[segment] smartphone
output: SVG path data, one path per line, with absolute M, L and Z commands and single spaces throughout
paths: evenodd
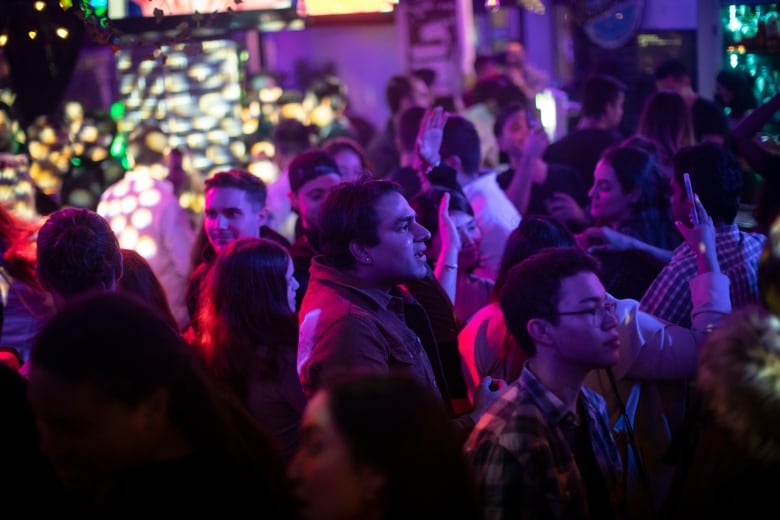
M 692 221 L 693 225 L 699 225 L 699 219 L 698 214 L 696 208 L 694 194 L 691 183 L 689 173 L 685 172 L 684 175 L 684 180 L 686 192 L 690 208 Z

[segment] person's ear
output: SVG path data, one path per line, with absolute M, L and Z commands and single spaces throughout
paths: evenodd
M 269 215 L 269 211 L 267 207 L 261 207 L 258 213 L 258 217 L 261 227 L 263 224 L 264 226 L 267 221 Z
M 291 207 L 293 210 L 297 211 L 299 210 L 298 205 L 298 203 L 296 195 L 291 191 L 287 194 L 289 201 L 290 199 Z
M 373 263 L 373 259 L 367 247 L 360 244 L 353 240 L 349 244 L 349 248 L 350 252 L 359 264 L 369 265 Z
M 526 324 L 527 331 L 534 343 L 539 344 L 546 344 L 550 343 L 551 339 L 549 327 L 551 325 L 549 321 L 541 318 L 533 318 Z

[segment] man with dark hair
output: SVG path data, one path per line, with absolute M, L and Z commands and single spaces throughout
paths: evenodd
M 438 158 L 425 158 L 430 163 L 442 167 L 451 168 L 455 171 L 457 180 L 474 211 L 478 226 L 482 235 L 480 246 L 480 265 L 474 273 L 484 278 L 495 280 L 505 244 L 510 233 L 519 223 L 521 218 L 519 212 L 498 184 L 496 172 L 484 172 L 480 170 L 481 156 L 479 136 L 473 124 L 464 117 L 452 115 L 446 118 L 441 137 L 441 145 L 438 149 Z M 434 174 L 436 167 L 430 174 Z
M 694 129 L 695 138 L 698 143 L 709 141 L 721 144 L 725 143 L 729 133 L 727 120 L 725 114 L 716 103 L 701 96 L 693 89 L 690 75 L 684 64 L 678 60 L 671 59 L 664 62 L 655 69 L 654 76 L 657 90 L 669 90 L 679 93 L 684 99 L 690 110 Z
M 128 139 L 128 156 L 133 167 L 124 174 L 123 178 L 107 188 L 100 198 L 96 212 L 108 220 L 122 248 L 134 250 L 146 259 L 163 287 L 170 307 L 179 327 L 184 328 L 189 320 L 186 305 L 186 286 L 191 267 L 189 255 L 195 240 L 195 234 L 187 211 L 180 204 L 173 183 L 161 178 L 168 176 L 169 171 L 164 162 L 164 154 L 168 146 L 167 137 L 159 127 L 142 125 L 131 133 Z
M 279 174 L 276 180 L 268 185 L 267 194 L 268 226 L 290 241 L 294 240 L 296 225 L 296 216 L 290 204 L 290 182 L 288 176 L 288 167 L 293 158 L 311 148 L 312 130 L 296 119 L 281 119 L 274 128 L 272 138 L 274 149 L 274 163 L 279 170 Z
M 412 106 L 421 106 L 427 109 L 431 103 L 431 96 L 428 88 L 424 81 L 414 74 L 392 76 L 386 86 L 386 102 L 392 114 L 382 131 L 377 133 L 369 144 L 366 150 L 366 156 L 374 168 L 374 172 L 377 177 L 384 178 L 399 166 L 400 153 L 396 146 L 396 135 L 399 131 L 399 119 L 402 112 Z
M 299 315 L 300 327 L 298 350 L 299 375 L 304 391 L 309 394 L 337 378 L 360 372 L 405 373 L 423 382 L 450 404 L 449 387 L 435 330 L 441 321 L 453 321 L 452 305 L 430 271 L 424 252 L 430 233 L 415 220 L 415 214 L 395 183 L 385 180 L 366 180 L 341 184 L 331 192 L 325 204 L 321 224 L 321 255 L 314 258 L 311 265 L 309 287 L 304 297 Z M 426 281 L 438 295 L 437 305 L 429 303 L 424 307 L 400 285 Z M 473 420 L 483 411 L 490 381 L 485 381 L 473 411 L 464 420 L 464 428 L 471 429 Z
M 577 248 L 551 248 L 538 253 L 510 269 L 500 297 L 501 308 L 510 332 L 528 357 L 518 380 L 510 385 L 485 414 L 468 439 L 466 447 L 484 504 L 484 518 L 617 518 L 621 512 L 622 465 L 619 451 L 611 432 L 610 419 L 604 398 L 583 384 L 590 371 L 614 366 L 620 358 L 617 316 L 614 307 L 597 275 L 597 261 Z
M 618 129 L 623 116 L 623 108 L 626 86 L 615 78 L 605 75 L 595 75 L 586 80 L 583 91 L 581 116 L 575 129 L 546 148 L 542 157 L 545 162 L 568 165 L 578 171 L 583 185 L 588 189 L 593 183 L 594 170 L 602 152 L 610 145 L 620 141 L 622 137 Z
M 238 238 L 246 237 L 259 238 L 269 238 L 288 248 L 290 243 L 286 239 L 266 226 L 268 215 L 266 204 L 267 193 L 265 183 L 258 177 L 248 171 L 239 169 L 231 169 L 216 173 L 205 181 L 205 207 L 202 233 L 205 237 L 204 243 L 196 245 L 194 253 L 195 265 L 188 281 L 186 295 L 187 307 L 192 321 L 196 317 L 202 285 L 216 255 L 221 249 Z M 197 250 L 199 245 L 203 250 Z
M 300 286 L 295 297 L 299 309 L 308 285 L 310 265 L 313 257 L 320 253 L 320 226 L 324 204 L 330 191 L 343 181 L 337 165 L 327 153 L 317 150 L 300 153 L 289 165 L 290 198 L 293 209 L 298 213 L 301 224 L 301 233 L 289 249 L 294 267 L 294 275 Z
M 715 223 L 717 256 L 722 272 L 729 278 L 732 304 L 735 308 L 745 304 L 759 302 L 757 275 L 759 259 L 766 235 L 741 231 L 735 222 L 739 207 L 743 181 L 742 172 L 733 155 L 722 146 L 715 143 L 705 143 L 681 149 L 674 157 L 674 175 L 671 182 L 671 205 L 675 221 L 690 223 L 690 204 L 687 196 L 683 176 L 689 172 L 693 191 Z M 690 315 L 692 304 L 687 282 L 697 273 L 697 254 L 684 242 L 674 250 L 671 260 L 648 288 L 641 300 L 641 310 L 670 322 L 686 327 L 691 327 Z
M 52 293 L 56 305 L 61 306 L 66 301 L 80 294 L 92 291 L 113 291 L 122 273 L 122 257 L 117 239 L 106 220 L 95 212 L 85 208 L 65 208 L 50 215 L 39 231 L 37 238 L 37 259 L 36 268 L 38 277 L 45 289 Z

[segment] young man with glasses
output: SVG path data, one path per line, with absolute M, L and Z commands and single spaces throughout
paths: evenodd
M 621 355 L 614 303 L 598 279 L 598 260 L 575 248 L 551 248 L 536 254 L 509 270 L 500 302 L 509 330 L 529 356 L 520 376 L 483 416 L 470 436 L 466 445 L 483 499 L 484 518 L 614 518 L 621 513 L 623 473 L 619 450 L 611 433 L 609 412 L 602 397 L 582 384 L 591 371 L 616 365 Z

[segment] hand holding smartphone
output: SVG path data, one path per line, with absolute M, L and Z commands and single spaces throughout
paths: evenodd
M 700 224 L 699 218 L 695 202 L 695 198 L 690 179 L 689 173 L 685 172 L 684 175 L 684 181 L 685 187 L 690 209 L 692 222 L 695 227 Z

